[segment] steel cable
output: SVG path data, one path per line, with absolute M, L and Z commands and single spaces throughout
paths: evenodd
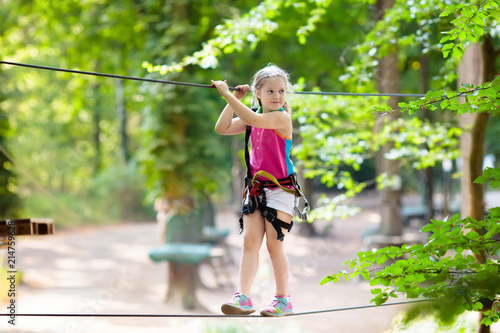
M 38 69 L 76 74 L 96 76 L 120 79 L 167 84 L 207 88 L 216 88 L 211 85 L 174 81 L 144 78 L 103 73 L 68 69 L 53 67 L 5 61 L 0 60 L 0 64 Z M 291 94 L 310 95 L 336 96 L 340 95 L 349 96 L 382 96 L 413 97 L 422 97 L 426 95 L 422 94 L 410 94 L 388 93 L 358 93 L 336 92 L 308 91 L 292 91 Z M 239 90 L 235 87 L 229 87 L 230 90 Z
M 116 318 L 181 318 L 256 318 L 270 318 L 259 315 L 234 315 L 212 314 L 117 314 L 95 313 L 88 313 L 78 314 L 74 313 L 58 314 L 41 313 L 19 314 L 0 313 L 0 316 L 9 316 L 13 315 L 21 317 L 103 317 L 107 318 L 111 317 Z M 286 317 L 318 314 L 363 309 L 397 305 L 401 305 L 433 301 L 434 299 L 419 299 L 421 300 L 402 301 L 400 302 L 386 303 L 379 305 L 372 304 L 366 305 L 348 307 L 300 312 L 289 315 Z

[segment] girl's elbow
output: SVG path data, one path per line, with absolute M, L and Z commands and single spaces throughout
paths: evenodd
M 216 124 L 215 128 L 215 132 L 219 134 L 223 135 L 227 132 L 220 126 L 217 126 Z

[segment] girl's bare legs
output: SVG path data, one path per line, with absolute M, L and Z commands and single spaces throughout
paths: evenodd
M 266 243 L 272 264 L 276 287 L 276 295 L 288 295 L 289 271 L 289 264 L 287 256 L 284 249 L 284 241 L 278 240 L 276 231 L 270 222 L 265 221 L 266 239 L 267 239 Z M 277 211 L 277 218 L 285 222 L 290 223 L 293 217 L 281 211 Z M 283 228 L 283 232 L 286 236 L 287 230 Z
M 243 216 L 244 233 L 243 249 L 241 259 L 239 277 L 239 291 L 246 295 L 250 295 L 251 288 L 257 272 L 259 264 L 259 254 L 266 228 L 267 220 L 266 222 L 259 211 L 256 211 L 255 213 Z

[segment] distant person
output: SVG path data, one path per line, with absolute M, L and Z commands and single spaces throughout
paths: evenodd
M 166 233 L 166 223 L 170 216 L 168 200 L 164 197 L 160 197 L 155 200 L 154 205 L 154 209 L 157 213 L 156 218 L 158 225 L 158 231 L 160 245 L 161 244 L 165 243 L 166 237 L 165 239 Z
M 270 305 L 261 311 L 262 316 L 284 316 L 293 314 L 292 302 L 288 294 L 289 272 L 289 263 L 284 248 L 284 232 L 291 230 L 294 211 L 296 188 L 291 180 L 295 175 L 294 168 L 289 156 L 292 143 L 292 127 L 291 110 L 286 102 L 287 92 L 290 85 L 287 73 L 275 65 L 269 65 L 256 73 L 253 80 L 252 90 L 254 94 L 252 105 L 258 100 L 258 110 L 253 110 L 244 105 L 241 101 L 250 90 L 249 85 L 239 85 L 233 96 L 226 81 L 211 81 L 228 104 L 222 111 L 215 127 L 217 133 L 225 135 L 233 135 L 244 133 L 250 125 L 251 151 L 249 157 L 249 172 L 256 183 L 252 186 L 251 179 L 247 179 L 246 195 L 243 204 L 240 226 L 244 232 L 243 248 L 239 274 L 239 289 L 228 302 L 224 303 L 221 308 L 222 312 L 228 315 L 251 314 L 255 311 L 250 294 L 259 263 L 259 252 L 265 234 L 267 248 L 272 264 L 276 290 L 274 298 Z M 289 184 L 278 186 L 271 179 L 276 178 L 280 184 Z M 267 176 L 262 176 L 263 170 Z

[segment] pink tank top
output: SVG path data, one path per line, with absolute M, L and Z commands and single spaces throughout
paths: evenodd
M 252 175 L 261 170 L 268 172 L 278 179 L 285 178 L 294 173 L 294 167 L 290 157 L 290 152 L 292 145 L 292 138 L 285 137 L 276 130 L 274 129 L 265 129 L 253 127 L 250 136 L 251 145 L 250 162 L 250 170 Z M 279 111 L 285 112 L 283 108 Z M 262 178 L 263 181 L 268 179 Z M 259 113 L 260 109 L 256 112 Z

